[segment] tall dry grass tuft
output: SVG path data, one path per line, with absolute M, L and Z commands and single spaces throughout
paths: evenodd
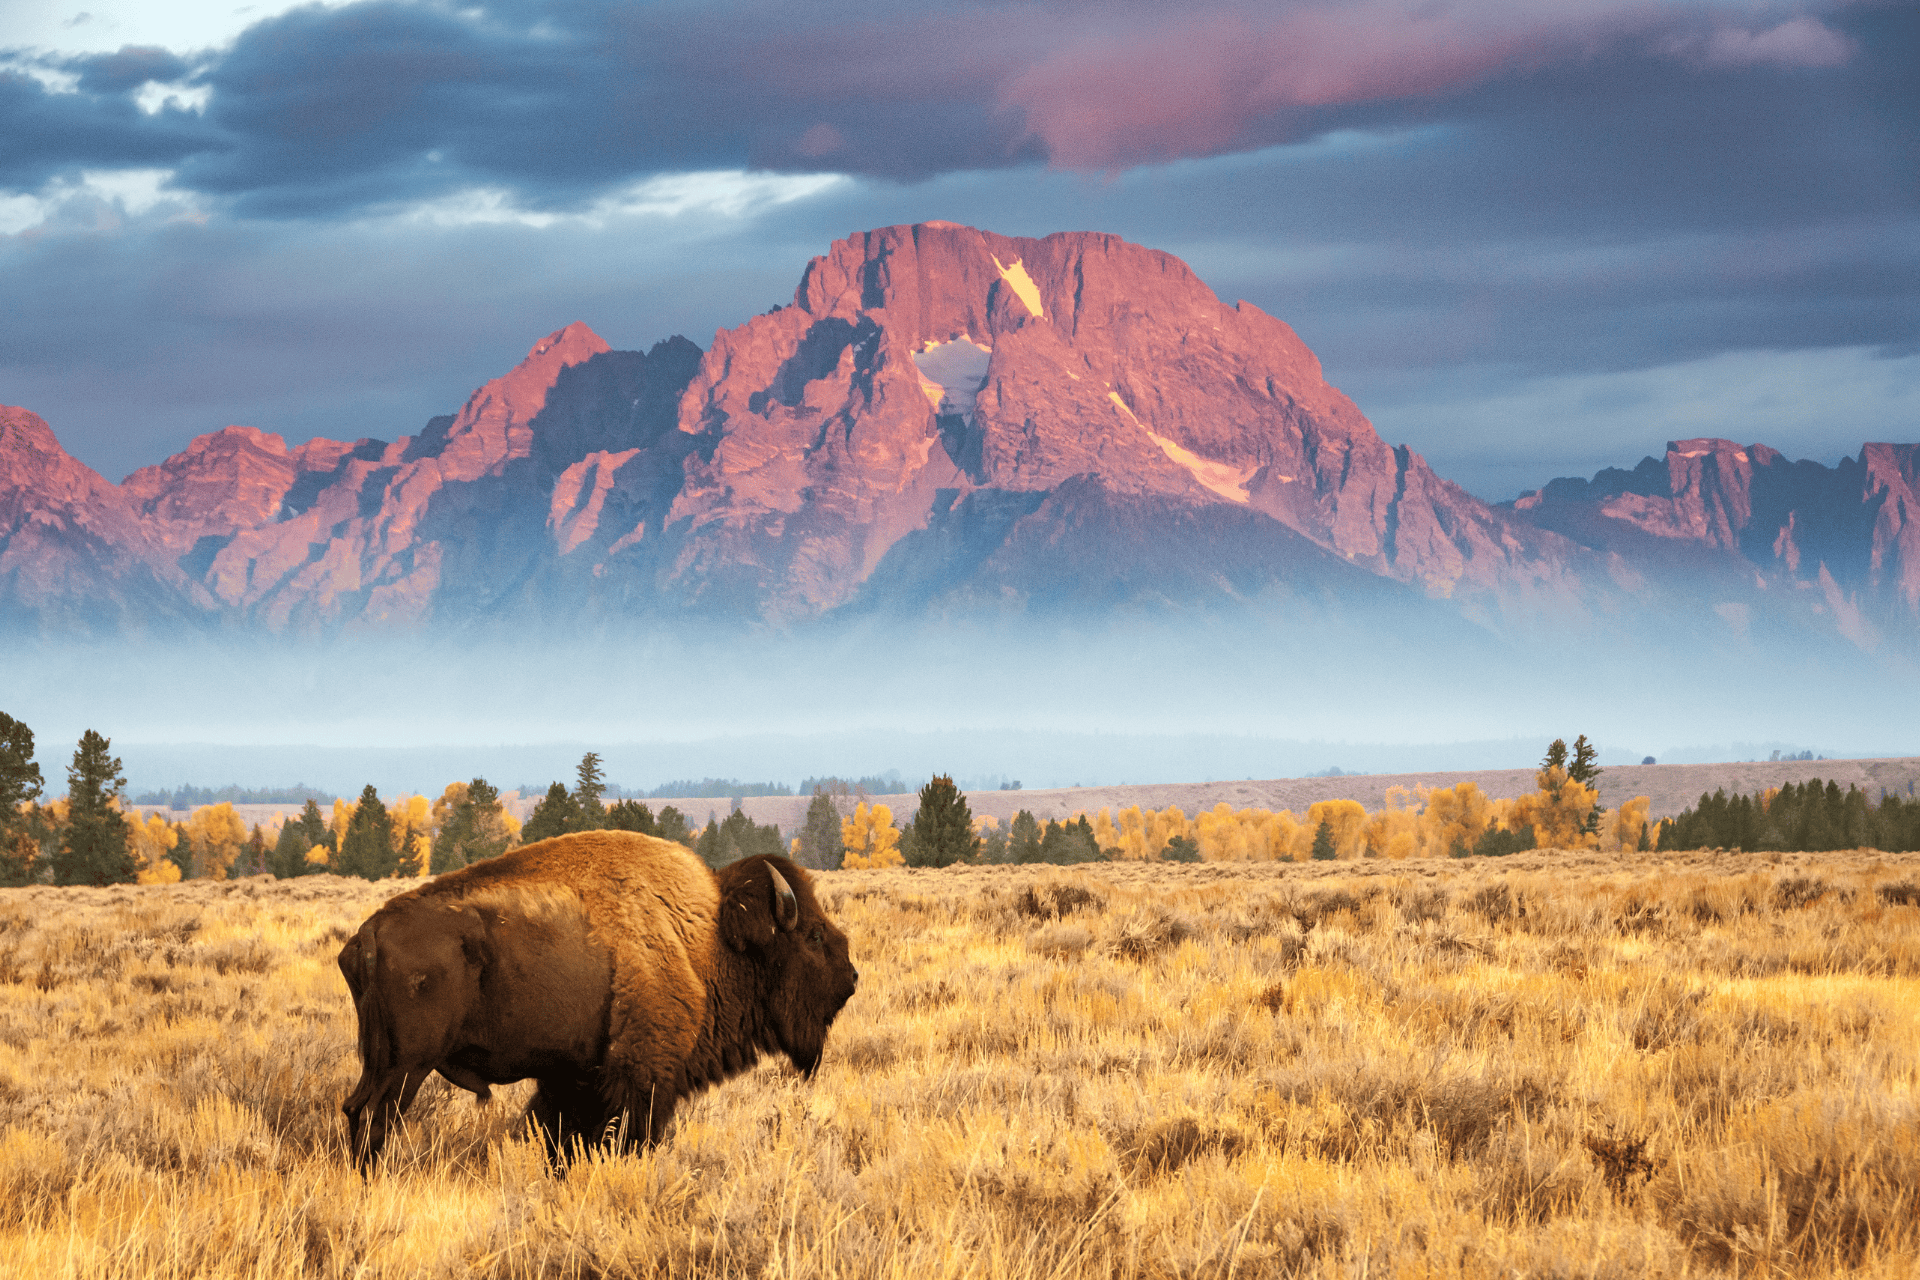
M 666 1145 L 636 1156 L 593 1155 L 556 1179 L 522 1133 L 523 1084 L 486 1105 L 431 1081 L 372 1178 L 362 1182 L 345 1156 L 338 1104 L 356 1076 L 354 1020 L 333 956 L 358 921 L 401 886 L 331 878 L 0 893 L 0 1271 L 71 1276 L 1018 1277 L 1909 1275 L 1920 1252 L 1920 896 L 1914 855 L 1692 856 L 1544 852 L 1485 862 L 1262 863 L 854 871 L 820 875 L 821 898 L 851 936 L 864 977 L 811 1084 L 772 1062 L 687 1106 Z

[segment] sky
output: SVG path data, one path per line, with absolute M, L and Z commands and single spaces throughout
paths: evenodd
M 1831 463 L 1866 440 L 1920 440 L 1920 8 L 1910 3 L 1747 3 L 1736 0 L 1244 0 L 790 5 L 769 0 L 285 4 L 0 0 L 0 401 L 35 410 L 75 455 L 114 481 L 231 422 L 304 438 L 411 435 L 563 324 L 582 319 L 618 348 L 642 348 L 677 332 L 699 343 L 790 297 L 807 260 L 842 235 L 892 223 L 945 219 L 1017 235 L 1099 229 L 1182 256 L 1227 302 L 1245 298 L 1292 324 L 1390 442 L 1411 444 L 1444 475 L 1489 499 L 1662 452 L 1666 440 L 1716 434 Z

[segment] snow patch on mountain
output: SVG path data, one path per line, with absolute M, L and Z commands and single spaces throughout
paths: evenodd
M 984 386 L 991 357 L 991 348 L 976 344 L 965 333 L 948 342 L 929 341 L 912 356 L 920 374 L 920 385 L 936 412 L 943 415 L 958 414 L 972 421 L 978 391 Z
M 1241 504 L 1249 503 L 1250 497 L 1247 486 L 1257 468 L 1237 468 L 1201 457 L 1168 438 L 1156 434 L 1139 421 L 1118 393 L 1109 391 L 1109 398 L 1124 416 L 1144 433 L 1173 461 L 1187 470 L 1200 485 L 1230 501 Z

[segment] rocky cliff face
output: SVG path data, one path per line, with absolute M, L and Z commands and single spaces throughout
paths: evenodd
M 1916 500 L 1920 445 L 1870 444 L 1832 468 L 1810 461 L 1792 461 L 1765 445 L 1740 445 L 1719 438 L 1669 442 L 1664 459 L 1645 458 L 1634 470 L 1606 469 L 1589 480 L 1561 478 L 1513 503 L 1517 516 L 1657 573 L 1679 570 L 1697 576 L 1703 553 L 1729 573 L 1750 579 L 1755 599 L 1799 604 L 1828 616 L 1844 635 L 1871 645 L 1888 626 L 1909 633 L 1920 610 L 1920 501 Z
M 0 631 L 104 635 L 193 625 L 204 616 L 210 602 L 152 541 L 125 494 L 65 452 L 43 420 L 22 408 L 0 406 L 0 603 Z
M 1554 484 L 1505 510 L 1479 502 L 1379 436 L 1288 326 L 1248 303 L 1224 304 L 1178 259 L 1098 233 L 1011 238 L 940 222 L 853 235 L 808 264 L 791 303 L 719 335 L 708 353 L 678 337 L 643 353 L 616 351 L 579 323 L 548 335 L 520 364 L 413 437 L 286 445 L 271 433 L 231 426 L 113 487 L 66 456 L 37 417 L 11 410 L 0 442 L 6 614 L 28 628 L 125 627 L 144 615 L 302 631 L 543 621 L 575 628 L 694 617 L 777 626 L 851 615 L 1063 614 L 1365 601 L 1417 630 L 1464 617 L 1499 632 L 1569 625 L 1626 630 L 1693 614 L 1741 633 L 1792 581 L 1799 620 L 1871 641 L 1862 599 L 1920 600 L 1920 544 L 1912 521 L 1916 446 L 1876 446 L 1836 471 L 1717 441 L 1687 441 L 1632 471 Z
M 643 549 L 648 526 L 606 514 L 567 526 L 565 556 L 590 559 L 599 580 L 640 577 L 684 606 L 786 621 L 875 604 L 881 582 L 898 601 L 949 590 L 1005 608 L 1045 607 L 1050 599 L 1015 548 L 1038 548 L 1083 526 L 1094 495 L 1120 528 L 1137 526 L 1148 509 L 1166 513 L 1167 527 L 1207 528 L 1198 547 L 1263 566 L 1253 575 L 1212 575 L 1220 599 L 1320 574 L 1335 561 L 1440 597 L 1463 594 L 1570 606 L 1580 591 L 1556 537 L 1506 518 L 1435 475 L 1419 455 L 1384 444 L 1349 399 L 1325 382 L 1317 360 L 1288 326 L 1248 303 L 1226 306 L 1178 259 L 1098 233 L 1065 233 L 1034 240 L 933 223 L 882 229 L 841 241 L 807 267 L 792 304 L 718 336 L 680 404 L 679 431 L 707 443 L 690 455 L 657 545 Z M 1155 594 L 1147 574 L 1125 567 L 1105 592 Z M 594 494 L 620 495 L 622 484 L 599 474 Z M 955 573 L 964 560 L 964 580 L 926 581 L 924 573 Z

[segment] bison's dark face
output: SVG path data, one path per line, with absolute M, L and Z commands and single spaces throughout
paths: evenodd
M 762 856 L 736 863 L 722 871 L 724 935 L 735 950 L 755 954 L 767 978 L 766 1014 L 777 1045 L 803 1074 L 811 1076 L 819 1065 L 829 1026 L 856 990 L 859 974 L 851 960 L 847 937 L 821 910 L 806 872 L 786 859 Z

